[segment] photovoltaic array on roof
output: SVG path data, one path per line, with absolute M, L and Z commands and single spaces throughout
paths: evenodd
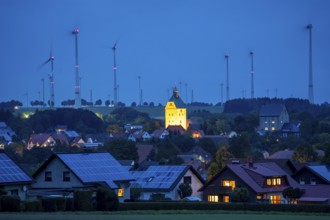
M 128 181 L 133 179 L 127 170 L 122 166 L 119 163 L 111 154 L 107 153 L 92 153 L 88 154 L 84 153 L 85 154 L 58 154 L 58 156 L 78 177 L 85 183 L 100 182 L 104 182 L 108 184 L 112 188 L 118 188 L 114 181 Z
M 4 153 L 0 153 L 0 184 L 6 183 L 25 182 L 29 182 L 33 180 L 18 166 Z
M 187 166 L 151 166 L 145 171 L 137 171 L 131 172 L 135 180 L 136 178 L 136 184 L 145 189 L 170 189 L 174 183 L 178 180 L 178 178 L 182 176 L 187 168 Z
M 324 165 L 321 165 L 317 166 L 307 166 L 315 172 L 317 173 L 329 182 L 330 182 L 330 168 Z

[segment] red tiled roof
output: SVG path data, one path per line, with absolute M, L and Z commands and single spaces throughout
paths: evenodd
M 43 134 L 32 134 L 30 138 L 29 142 L 31 142 L 35 145 L 37 144 L 41 145 L 51 136 L 50 134 L 46 134 L 42 133 Z
M 147 159 L 147 157 L 150 153 L 154 146 L 152 145 L 136 145 L 138 153 L 139 159 L 138 163 L 140 163 L 145 160 Z

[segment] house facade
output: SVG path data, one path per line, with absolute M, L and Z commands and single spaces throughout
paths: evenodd
M 127 170 L 116 160 L 108 153 L 81 153 L 79 154 L 55 154 L 48 159 L 33 175 L 35 181 L 32 185 L 32 188 L 29 193 L 30 196 L 66 195 L 71 193 L 76 190 L 89 189 L 93 190 L 99 186 L 103 186 L 113 190 L 117 193 L 120 202 L 130 198 L 130 183 L 133 179 Z
M 165 109 L 165 128 L 167 128 L 170 126 L 182 126 L 183 130 L 187 130 L 188 126 L 187 116 L 186 107 L 179 95 L 177 88 L 175 87 L 173 90 L 173 94 L 169 101 L 167 103 Z
M 9 195 L 15 196 L 19 196 L 21 200 L 25 200 L 27 196 L 26 195 L 29 188 L 32 182 L 32 178 L 26 173 L 12 160 L 4 153 L 0 152 L 0 187 L 4 187 L 3 188 L 7 193 Z
M 279 131 L 281 130 L 284 123 L 288 123 L 289 121 L 289 115 L 284 104 L 268 104 L 261 107 L 259 115 L 259 129 L 265 132 L 270 132 Z
M 167 198 L 173 200 L 178 200 L 180 199 L 178 191 L 178 188 L 181 183 L 186 183 L 190 185 L 192 189 L 192 195 L 197 197 L 202 198 L 202 193 L 197 191 L 204 185 L 204 180 L 199 174 L 193 167 L 188 165 L 187 166 L 181 165 L 183 166 L 150 166 L 147 170 L 143 171 L 132 171 L 133 178 L 137 180 L 132 184 L 132 187 L 137 187 L 142 189 L 142 193 L 140 199 L 145 200 L 150 200 L 153 194 L 162 194 L 164 198 Z
M 249 193 L 248 202 L 253 203 L 259 202 L 262 203 L 268 203 L 275 204 L 286 203 L 286 199 L 282 195 L 283 190 L 290 186 L 295 188 L 300 186 L 282 169 L 276 163 L 246 163 L 244 164 L 228 164 L 217 174 L 200 189 L 203 191 L 203 200 L 211 202 L 230 202 L 230 196 L 235 188 L 246 188 Z
M 292 177 L 300 184 L 302 189 L 304 190 L 304 194 L 296 201 L 299 203 L 330 204 L 330 167 L 326 165 L 307 165 L 302 168 L 297 172 Z

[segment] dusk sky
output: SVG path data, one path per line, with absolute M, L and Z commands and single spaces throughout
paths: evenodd
M 229 76 L 230 98 L 251 98 L 250 73 L 250 51 L 254 51 L 254 83 L 255 97 L 272 97 L 287 98 L 291 97 L 308 99 L 308 47 L 309 37 L 306 25 L 313 24 L 313 59 L 314 101 L 318 104 L 330 101 L 330 0 L 55 0 L 0 0 L 0 68 L 1 86 L 0 101 L 20 100 L 25 107 L 27 102 L 42 99 L 42 78 L 45 78 L 45 99 L 49 100 L 49 81 L 50 65 L 46 65 L 38 70 L 38 66 L 49 58 L 51 44 L 53 49 L 55 86 L 55 105 L 59 107 L 62 100 L 74 99 L 75 54 L 73 29 L 79 27 L 79 56 L 82 98 L 90 102 L 90 90 L 93 95 L 93 101 L 113 99 L 113 53 L 111 48 L 117 40 L 117 82 L 119 86 L 118 100 L 130 105 L 134 101 L 139 103 L 138 76 L 141 76 L 141 84 L 143 91 L 143 101 L 165 104 L 172 92 L 172 87 L 177 86 L 183 101 L 191 102 L 191 91 L 193 90 L 193 101 L 217 104 L 221 99 L 221 83 L 223 83 L 223 99 L 226 100 L 226 66 L 224 55 L 229 54 Z

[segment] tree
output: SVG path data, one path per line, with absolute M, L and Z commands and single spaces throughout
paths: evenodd
M 191 196 L 192 194 L 192 188 L 190 184 L 182 183 L 181 183 L 178 188 L 177 192 L 178 192 L 180 198 L 182 199 L 188 196 Z
M 118 160 L 131 160 L 138 161 L 138 157 L 139 158 L 135 142 L 130 141 L 122 139 L 114 139 L 116 140 L 112 140 L 105 143 L 103 147 L 100 147 L 100 149 L 103 149 L 107 151 Z
M 107 127 L 106 132 L 113 134 L 122 134 L 123 132 L 123 128 L 116 124 L 111 124 L 113 125 L 110 125 Z
M 298 161 L 299 163 L 303 163 L 315 161 L 317 158 L 317 154 L 311 145 L 307 143 L 303 143 L 303 144 L 298 145 L 294 151 L 292 158 L 294 160 Z
M 303 191 L 302 190 L 298 188 L 289 187 L 285 189 L 284 189 L 282 193 L 285 198 L 286 198 L 289 203 L 294 203 L 296 200 L 297 199 L 301 197 L 303 193 Z
M 215 162 L 212 162 L 208 170 L 207 177 L 208 181 L 210 179 L 217 173 L 226 166 L 227 163 L 230 158 L 232 158 L 232 154 L 230 153 L 226 147 L 221 147 L 221 148 L 217 150 L 215 160 Z
M 101 106 L 102 105 L 102 101 L 103 100 L 99 99 L 95 101 L 95 105 L 97 106 Z
M 112 190 L 107 189 L 103 187 L 99 187 L 96 192 L 96 210 L 101 211 L 108 211 L 117 210 L 118 206 L 118 197 L 116 193 Z
M 235 188 L 230 194 L 230 201 L 233 202 L 247 202 L 249 198 L 249 192 L 246 187 L 242 187 L 240 188 Z
M 208 181 L 214 177 L 212 176 L 214 176 L 219 172 L 218 165 L 214 162 L 212 162 L 209 167 L 207 173 L 207 179 Z
M 131 200 L 135 200 L 134 201 L 139 199 L 143 191 L 143 190 L 139 184 L 135 183 L 133 183 L 133 184 L 130 188 L 130 196 Z
M 106 100 L 105 102 L 105 106 L 110 106 L 110 100 Z
M 251 145 L 248 134 L 247 133 L 243 133 L 235 137 L 231 138 L 230 143 L 229 151 L 233 154 L 234 157 L 239 158 L 244 158 L 249 155 L 251 154 Z

